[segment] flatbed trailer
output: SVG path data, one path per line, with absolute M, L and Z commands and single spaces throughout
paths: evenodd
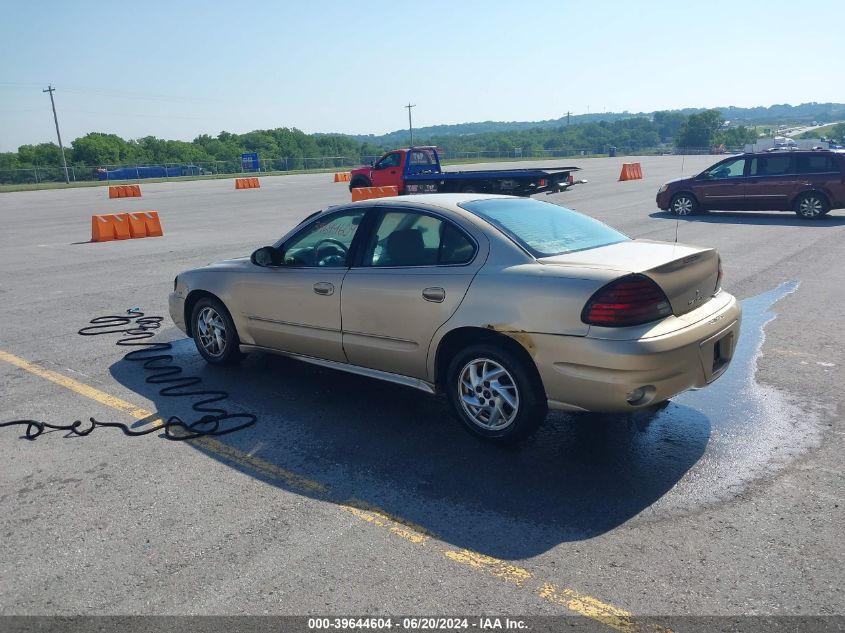
M 350 190 L 361 187 L 396 186 L 400 195 L 418 193 L 495 193 L 526 196 L 544 192 L 548 194 L 564 191 L 575 184 L 587 181 L 575 179 L 573 174 L 581 169 L 574 166 L 557 166 L 496 170 L 442 171 L 437 148 L 429 145 L 394 150 L 385 154 L 370 166 L 351 171 Z

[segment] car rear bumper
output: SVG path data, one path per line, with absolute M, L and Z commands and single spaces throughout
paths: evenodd
M 721 301 L 712 301 L 715 305 L 708 308 L 709 302 L 700 308 L 702 318 L 691 325 L 663 335 L 635 340 L 614 340 L 542 334 L 532 336 L 535 347 L 535 359 L 546 392 L 549 408 L 576 411 L 623 412 L 658 403 L 689 389 L 702 387 L 716 380 L 728 367 L 740 334 L 741 306 L 733 296 L 728 295 Z M 628 401 L 629 394 L 643 387 L 644 397 L 632 403 Z
M 183 296 L 177 292 L 173 292 L 169 294 L 169 313 L 174 324 L 183 332 L 187 334 L 187 329 L 184 316 L 185 310 L 185 301 Z

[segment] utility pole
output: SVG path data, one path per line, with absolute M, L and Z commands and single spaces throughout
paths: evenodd
M 69 184 L 69 178 L 64 151 L 60 134 L 53 94 L 55 88 L 48 84 L 48 89 L 41 91 L 44 92 L 48 92 L 50 96 L 56 129 L 58 141 L 61 157 L 61 161 L 66 184 Z
M 567 125 L 568 127 L 570 124 L 570 111 L 567 111 L 566 115 Z
M 417 105 L 409 103 L 407 106 L 402 106 L 408 109 L 409 122 L 410 140 L 410 146 L 413 146 L 413 133 L 412 122 L 411 109 Z

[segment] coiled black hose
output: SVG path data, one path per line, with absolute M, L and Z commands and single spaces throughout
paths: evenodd
M 199 376 L 182 376 L 183 369 L 173 362 L 172 344 L 150 342 L 146 340 L 155 335 L 163 320 L 162 316 L 146 316 L 137 307 L 126 311 L 126 315 L 104 315 L 91 320 L 87 326 L 79 330 L 78 334 L 85 336 L 112 334 L 127 335 L 116 342 L 118 346 L 141 347 L 126 353 L 124 360 L 142 363 L 144 368 L 152 373 L 145 378 L 148 384 L 163 385 L 158 394 L 167 397 L 202 397 L 192 405 L 193 410 L 202 415 L 198 420 L 189 423 L 176 416 L 171 416 L 164 425 L 141 430 L 133 430 L 130 425 L 117 422 L 101 422 L 91 416 L 89 425 L 84 426 L 80 419 L 64 426 L 28 419 L 16 420 L 0 423 L 0 427 L 25 426 L 25 439 L 34 440 L 48 430 L 65 431 L 76 436 L 87 436 L 99 427 L 119 428 L 126 436 L 140 436 L 163 430 L 162 437 L 170 440 L 181 441 L 206 436 L 218 436 L 242 430 L 255 424 L 258 417 L 249 413 L 232 413 L 218 406 L 213 405 L 229 398 L 229 394 L 221 390 L 192 389 L 203 382 Z

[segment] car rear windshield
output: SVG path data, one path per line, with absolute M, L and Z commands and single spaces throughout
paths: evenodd
M 563 254 L 628 241 L 628 237 L 596 220 L 561 206 L 528 198 L 514 199 L 492 199 L 462 202 L 459 206 L 488 221 L 537 258 Z

